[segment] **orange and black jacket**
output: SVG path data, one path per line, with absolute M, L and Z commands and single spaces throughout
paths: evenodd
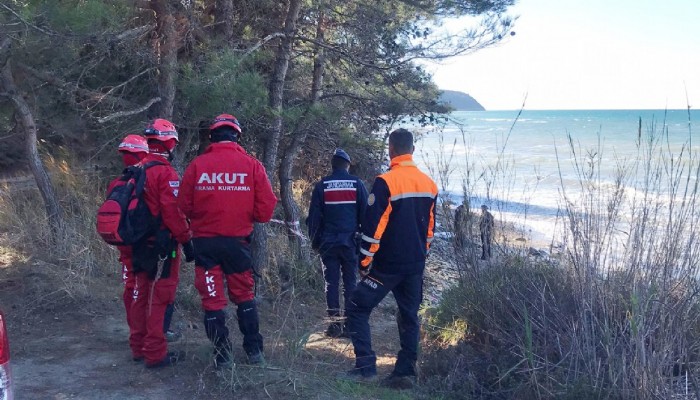
M 392 158 L 390 171 L 377 177 L 373 185 L 362 223 L 361 269 L 367 269 L 370 265 L 381 272 L 403 274 L 423 272 L 426 256 L 432 240 L 435 223 L 435 208 L 437 196 L 437 187 L 431 178 L 418 169 L 410 153 Z

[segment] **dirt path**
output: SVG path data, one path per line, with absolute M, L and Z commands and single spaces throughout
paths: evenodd
M 127 342 L 128 332 L 123 319 L 123 313 L 111 287 L 105 287 L 101 294 L 90 298 L 56 287 L 58 275 L 49 268 L 53 266 L 41 263 L 29 263 L 20 265 L 5 266 L 0 272 L 0 306 L 5 312 L 8 321 L 13 374 L 17 399 L 150 399 L 195 398 L 197 394 L 192 385 L 192 379 L 184 376 L 188 371 L 184 368 L 165 369 L 161 371 L 151 371 L 131 361 Z M 192 347 L 192 343 L 185 343 L 183 347 Z M 19 273 L 22 269 L 33 272 Z
M 177 369 L 166 371 L 150 371 L 132 362 L 124 350 L 126 333 L 121 322 L 112 318 L 92 317 L 75 313 L 63 313 L 61 317 L 39 321 L 41 328 L 23 329 L 20 333 L 26 340 L 12 340 L 21 343 L 21 347 L 13 350 L 13 372 L 16 379 L 17 398 L 71 399 L 76 398 L 115 399 L 162 399 L 175 398 L 187 394 L 189 398 L 194 398 L 194 394 L 180 376 L 184 371 Z
M 396 398 L 396 394 L 385 394 L 379 389 L 368 389 L 339 383 L 335 376 L 353 365 L 352 347 L 349 340 L 324 338 L 323 306 L 301 296 L 261 300 L 261 324 L 266 343 L 267 369 L 238 364 L 231 370 L 215 370 L 211 361 L 211 348 L 201 328 L 199 311 L 188 313 L 192 292 L 179 293 L 181 304 L 175 320 L 184 337 L 169 347 L 184 354 L 182 362 L 175 366 L 154 371 L 132 361 L 127 340 L 128 335 L 117 276 L 93 277 L 69 284 L 70 274 L 54 265 L 32 260 L 18 261 L 3 259 L 0 255 L 0 304 L 8 319 L 13 374 L 17 399 L 194 399 L 199 398 L 214 399 L 235 398 L 242 399 L 315 398 L 319 399 Z M 388 374 L 393 365 L 398 347 L 398 340 L 393 299 L 387 298 L 372 316 L 373 337 L 378 357 L 379 374 Z M 232 338 L 240 343 L 240 336 L 234 321 L 229 320 Z M 236 361 L 245 359 L 238 342 L 234 349 Z M 77 289 L 81 286 L 88 289 L 84 293 Z M 180 286 L 189 285 L 185 277 Z

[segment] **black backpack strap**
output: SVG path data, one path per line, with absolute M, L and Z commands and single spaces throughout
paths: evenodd
M 143 169 L 145 170 L 151 167 L 158 165 L 166 165 L 166 164 L 160 161 L 151 161 L 143 165 Z
M 145 171 L 149 168 L 159 165 L 165 165 L 165 163 L 158 161 L 151 161 L 141 166 L 137 165 L 128 167 L 127 170 L 131 170 L 133 175 L 137 173 L 142 174 L 138 178 L 136 182 L 136 186 L 135 191 L 136 196 L 140 196 L 143 192 L 145 186 L 146 176 Z

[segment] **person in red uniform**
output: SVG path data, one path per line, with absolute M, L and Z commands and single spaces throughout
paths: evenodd
M 218 367 L 231 365 L 231 347 L 224 309 L 228 303 L 226 296 L 237 305 L 238 326 L 243 336 L 243 347 L 250 363 L 257 364 L 264 362 L 263 349 L 263 339 L 259 331 L 258 314 L 255 301 L 253 271 L 249 245 L 254 222 L 262 223 L 270 221 L 277 201 L 263 165 L 249 154 L 237 143 L 242 131 L 236 118 L 228 113 L 217 116 L 210 127 L 210 137 L 211 143 L 203 154 L 194 159 L 185 171 L 178 201 L 180 208 L 190 220 L 195 250 L 195 285 L 200 295 L 205 313 L 204 321 L 206 334 L 215 346 L 215 362 Z
M 132 271 L 132 251 L 131 246 L 117 246 L 119 253 L 119 261 L 122 267 L 122 279 L 124 286 L 123 297 L 123 302 L 125 307 L 127 323 L 131 331 L 132 326 L 131 317 L 131 305 L 133 301 L 133 291 L 135 284 L 135 277 Z M 146 139 L 138 135 L 131 134 L 124 138 L 118 147 L 118 151 L 121 155 L 124 168 L 137 164 L 145 158 L 148 153 L 148 147 Z M 107 196 L 121 180 L 121 176 L 116 178 L 108 184 Z
M 154 164 L 147 168 L 144 195 L 144 199 L 152 215 L 159 219 L 160 225 L 156 235 L 133 246 L 133 267 L 136 280 L 132 310 L 133 328 L 130 337 L 130 346 L 135 360 L 143 358 L 147 368 L 161 367 L 173 364 L 178 360 L 176 354 L 168 352 L 166 339 L 163 331 L 164 317 L 167 306 L 173 302 L 179 277 L 179 267 L 180 259 L 178 243 L 183 244 L 186 260 L 191 261 L 193 257 L 191 234 L 185 217 L 178 207 L 177 198 L 180 182 L 177 173 L 170 163 L 172 152 L 178 143 L 178 135 L 174 125 L 170 121 L 163 119 L 156 119 L 143 131 L 148 143 L 149 153 L 140 164 L 146 166 Z

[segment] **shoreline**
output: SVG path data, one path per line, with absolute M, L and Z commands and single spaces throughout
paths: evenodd
M 506 253 L 514 252 L 531 257 L 549 257 L 564 245 L 556 238 L 562 224 L 557 225 L 555 217 L 536 219 L 531 216 L 526 221 L 522 221 L 523 216 L 516 213 L 500 212 L 496 210 L 490 210 L 494 216 L 496 225 L 494 235 L 494 241 L 495 253 L 493 259 L 486 261 L 478 261 L 477 268 L 483 268 L 493 262 L 497 262 L 502 257 L 500 248 L 504 248 Z M 460 277 L 453 241 L 454 233 L 445 229 L 447 225 L 443 223 L 438 225 L 426 265 L 424 277 L 424 300 L 431 306 L 437 305 L 442 297 L 442 292 L 459 283 Z M 474 236 L 468 239 L 478 250 L 481 246 L 477 227 L 474 231 Z M 480 208 L 469 209 L 477 219 L 480 214 Z M 448 217 L 438 212 L 438 221 L 445 221 Z M 551 227 L 549 234 L 539 230 Z M 456 207 L 450 206 L 450 211 L 454 213 Z

